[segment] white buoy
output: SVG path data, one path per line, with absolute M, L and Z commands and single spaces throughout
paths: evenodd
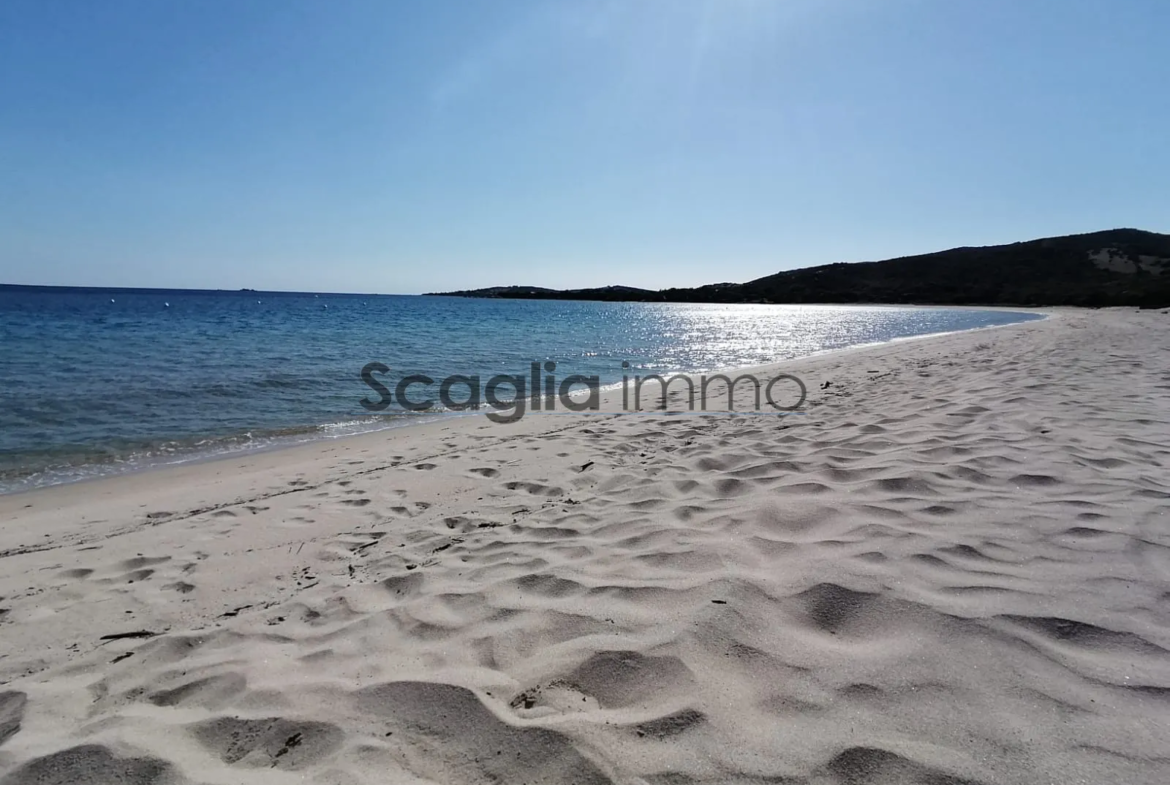
M 111 303 L 115 303 L 115 299 L 113 298 L 111 298 L 110 301 Z
M 168 307 L 169 309 L 170 305 L 169 302 L 164 302 L 164 307 Z

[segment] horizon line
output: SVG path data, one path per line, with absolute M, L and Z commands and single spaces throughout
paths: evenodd
M 321 291 L 238 288 L 205 288 L 150 286 L 145 287 L 71 284 L 40 284 L 0 283 L 0 289 L 35 290 L 53 289 L 118 291 L 125 293 L 149 292 L 210 293 L 237 293 L 287 295 L 312 294 L 318 295 L 383 297 L 392 296 L 464 296 L 455 292 L 466 293 L 494 289 L 531 288 L 557 293 L 567 293 L 611 289 L 627 289 L 655 294 L 677 289 L 700 289 L 713 286 L 732 285 L 743 285 L 760 279 L 754 279 L 744 282 L 719 281 L 691 286 L 670 286 L 659 290 L 620 284 L 564 288 L 545 287 L 533 284 L 501 284 L 444 292 L 391 293 L 385 292 L 333 292 Z M 1058 239 L 1082 237 L 1113 232 L 1128 231 L 1167 236 L 1166 233 L 1132 227 L 1115 227 L 1104 229 L 986 245 L 960 245 L 934 251 L 889 257 L 885 259 L 820 263 L 783 269 L 762 277 L 766 278 L 782 273 L 841 265 L 853 265 L 872 264 L 947 253 L 962 250 L 1000 248 Z

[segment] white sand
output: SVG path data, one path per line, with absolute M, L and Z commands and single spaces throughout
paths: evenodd
M 0 783 L 767 783 L 1170 783 L 1170 314 L 1063 311 L 1043 322 L 839 353 L 792 363 L 811 388 L 808 417 L 530 417 L 515 425 L 491 425 L 481 417 L 0 498 Z M 156 636 L 102 641 L 103 636 L 140 631 Z

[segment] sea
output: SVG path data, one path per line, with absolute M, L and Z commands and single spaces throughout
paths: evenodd
M 418 374 L 437 380 L 452 376 L 528 375 L 532 363 L 555 363 L 557 375 L 597 376 L 603 386 L 617 384 L 624 374 L 702 373 L 767 364 L 838 349 L 1043 318 L 1035 314 L 990 310 L 900 307 L 668 304 L 476 299 L 448 297 L 218 291 L 1 287 L 0 292 L 0 494 L 154 467 L 416 424 L 423 419 L 449 416 L 438 403 L 427 412 L 405 411 L 396 400 L 379 412 L 361 405 L 380 398 L 361 376 L 369 363 L 382 363 L 389 389 L 404 376 Z

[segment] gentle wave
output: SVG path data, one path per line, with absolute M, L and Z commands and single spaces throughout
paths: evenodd
M 98 447 L 79 445 L 73 448 L 65 447 L 39 453 L 0 454 L 0 495 L 47 486 L 99 478 L 163 466 L 188 463 L 278 449 L 325 439 L 365 434 L 420 423 L 425 418 L 409 413 L 392 413 L 388 415 L 310 426 L 255 430 L 233 435 L 154 442 L 110 442 Z

